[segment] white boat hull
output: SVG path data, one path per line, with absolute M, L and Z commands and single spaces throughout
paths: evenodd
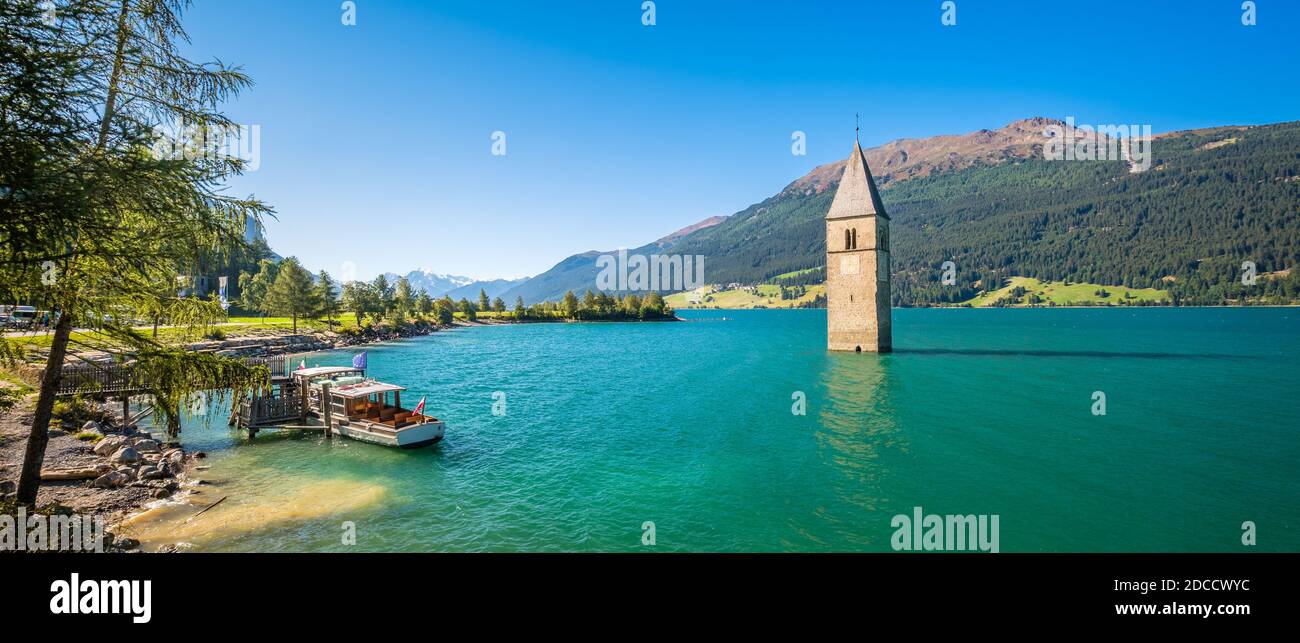
M 334 430 L 342 436 L 361 441 L 386 446 L 412 449 L 431 445 L 443 439 L 446 425 L 440 421 L 433 421 L 422 424 L 408 426 L 392 431 L 374 430 L 360 423 L 336 424 Z

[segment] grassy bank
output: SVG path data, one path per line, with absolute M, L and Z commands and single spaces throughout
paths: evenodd
M 1012 277 L 1004 287 L 994 291 L 983 293 L 960 304 L 973 307 L 1008 306 L 1015 307 L 1048 306 L 1105 306 L 1169 304 L 1171 300 L 1168 291 L 1151 288 L 1137 289 L 1118 286 L 1057 281 L 1044 281 L 1027 277 Z
M 1158 305 L 1168 305 L 1171 301 L 1169 291 L 1150 288 L 1138 289 L 1119 286 L 1058 281 L 1044 281 L 1027 277 L 1011 277 L 1002 288 L 981 294 L 955 305 L 974 307 L 1008 306 L 1015 307 Z M 825 297 L 825 284 L 808 285 L 803 296 L 784 300 L 780 298 L 781 287 L 771 284 L 762 284 L 727 290 L 715 285 L 665 296 L 665 302 L 676 309 L 718 308 L 723 309 L 791 308 L 809 305 L 819 297 Z M 776 278 L 792 278 L 811 271 L 806 270 L 781 275 Z
M 728 290 L 723 290 L 716 286 L 705 286 L 695 290 L 665 296 L 665 303 L 675 309 L 719 308 L 726 309 L 784 308 L 802 307 L 812 303 L 817 297 L 825 295 L 825 286 L 821 284 L 807 286 L 804 294 L 798 298 L 781 299 L 781 287 L 771 284 L 762 284 L 751 287 Z

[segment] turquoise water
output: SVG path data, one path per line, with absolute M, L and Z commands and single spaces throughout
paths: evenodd
M 181 511 L 162 511 L 139 526 L 152 541 L 182 541 L 200 551 L 641 551 L 644 522 L 654 522 L 655 551 L 890 551 L 891 517 L 921 505 L 926 513 L 999 515 L 1001 551 L 1241 551 L 1241 523 L 1256 523 L 1259 550 L 1300 550 L 1300 405 L 1295 376 L 1300 357 L 1300 309 L 896 309 L 894 355 L 827 353 L 824 310 L 684 311 L 685 324 L 540 324 L 466 328 L 368 348 L 372 375 L 409 386 L 407 406 L 428 394 L 428 410 L 448 422 L 445 442 L 428 449 L 407 452 L 313 435 L 260 435 L 253 443 L 226 429 L 222 408 L 211 423 L 189 422 L 183 435 L 188 447 L 206 449 L 212 483 L 190 502 L 230 499 L 183 530 L 176 527 Z M 313 355 L 308 365 L 347 364 L 351 351 Z M 355 524 L 356 546 L 342 545 L 343 521 Z M 1095 390 L 1106 394 L 1106 415 L 1093 415 Z M 792 414 L 796 391 L 806 396 L 806 415 Z M 504 393 L 504 415 L 493 415 L 494 392 Z

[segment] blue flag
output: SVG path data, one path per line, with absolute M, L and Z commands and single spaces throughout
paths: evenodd
M 352 367 L 363 370 L 367 368 L 367 352 L 363 352 L 353 357 Z

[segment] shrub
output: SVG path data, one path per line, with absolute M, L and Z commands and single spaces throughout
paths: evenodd
M 0 389 L 0 411 L 6 411 L 14 407 L 20 397 L 20 393 L 14 388 L 4 387 Z
M 53 407 L 52 416 L 57 421 L 78 426 L 91 419 L 95 413 L 87 402 L 81 396 L 56 400 Z

